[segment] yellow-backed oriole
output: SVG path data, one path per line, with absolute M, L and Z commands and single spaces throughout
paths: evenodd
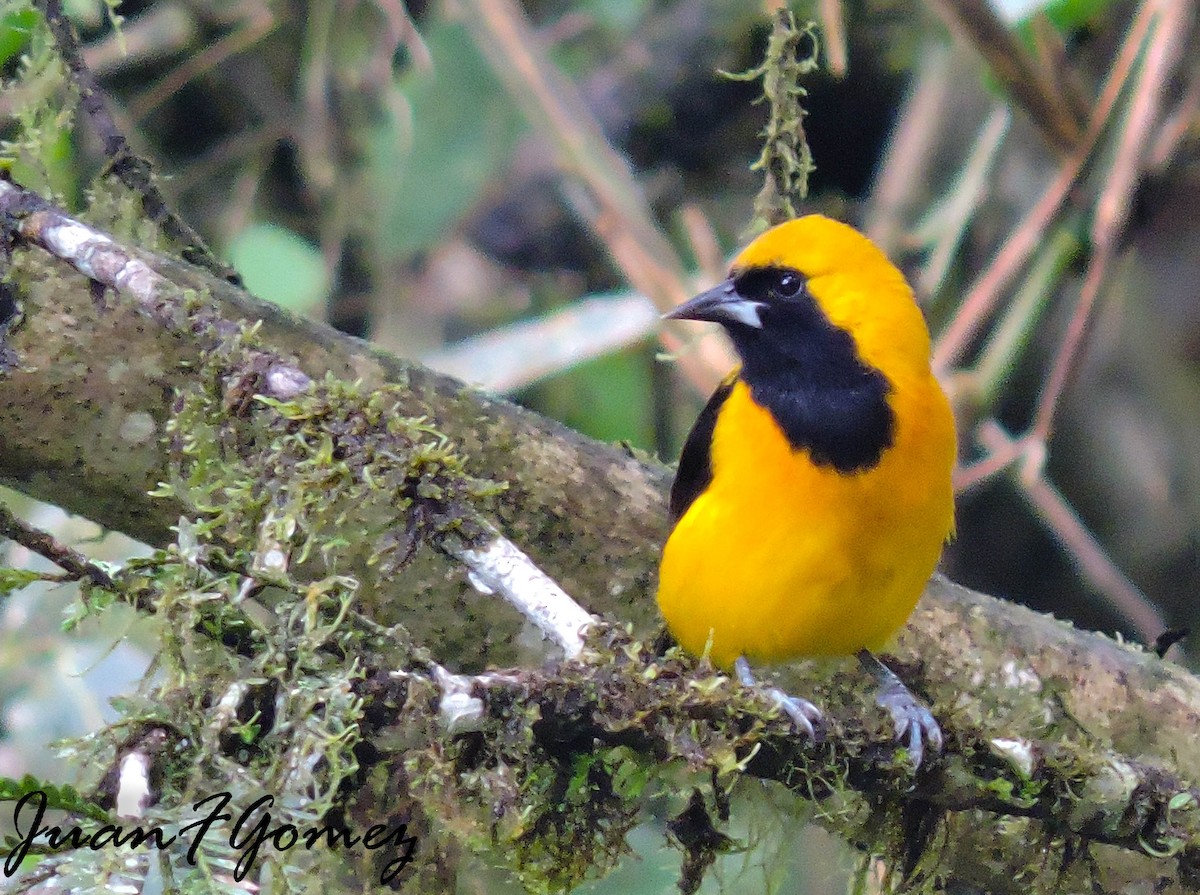
M 952 471 L 957 447 L 949 401 L 931 372 L 929 332 L 904 276 L 877 247 L 853 228 L 814 214 L 779 225 L 755 239 L 735 258 L 729 278 L 665 316 L 717 322 L 726 329 L 742 362 L 709 399 L 686 442 L 669 500 L 674 526 L 663 552 L 657 601 L 678 643 L 753 683 L 748 663 L 772 663 L 799 657 L 855 655 L 880 679 L 879 702 L 890 711 L 915 763 L 920 764 L 923 742 L 940 747 L 940 731 L 931 715 L 870 652 L 881 648 L 910 615 L 953 529 Z M 810 703 L 774 692 L 799 725 L 809 731 L 820 714 Z

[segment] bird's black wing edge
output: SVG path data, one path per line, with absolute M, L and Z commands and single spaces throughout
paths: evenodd
M 716 389 L 700 413 L 689 434 L 683 447 L 675 479 L 670 492 L 669 509 L 671 526 L 675 525 L 695 500 L 712 481 L 711 444 L 718 414 L 737 380 L 737 376 L 730 376 Z

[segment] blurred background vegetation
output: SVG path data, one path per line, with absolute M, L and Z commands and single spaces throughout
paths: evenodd
M 684 331 L 665 342 L 682 363 L 665 362 L 656 314 L 716 277 L 752 222 L 766 110 L 759 83 L 722 77 L 760 63 L 778 4 L 708 0 L 415 0 L 114 0 L 65 3 L 120 128 L 157 169 L 166 198 L 258 295 L 498 392 L 601 440 L 622 441 L 672 462 L 724 355 L 715 336 Z M 937 336 L 967 318 L 978 322 L 941 366 L 961 419 L 963 473 L 957 536 L 943 567 L 957 581 L 1102 630 L 1149 642 L 1166 626 L 1199 628 L 1200 437 L 1200 50 L 1189 0 L 1008 0 L 811 0 L 792 7 L 817 23 L 821 65 L 805 81 L 805 128 L 815 164 L 807 207 L 863 226 L 907 271 Z M 104 631 L 58 632 L 71 589 L 34 585 L 0 603 L 0 775 L 54 774 L 44 743 L 97 728 L 111 696 L 140 675 L 153 648 L 153 622 L 115 614 Z M 66 93 L 38 12 L 24 0 L 0 0 L 0 155 L 15 180 L 85 214 L 108 159 L 87 124 L 29 120 L 48 90 Z M 964 312 L 995 260 L 1076 159 L 1081 170 L 1031 235 L 1032 256 L 1001 289 L 995 315 Z M 16 510 L 97 556 L 121 560 L 139 547 L 12 494 Z M 1047 423 L 1045 393 L 1072 326 L 1086 322 L 1085 340 L 1062 397 L 1051 400 L 1053 436 L 1044 469 L 1039 436 L 1012 452 L 1006 438 Z M 822 870 L 806 892 L 835 891 L 842 883 Z M 669 892 L 675 869 L 635 885 Z M 1132 49 L 1124 81 L 1109 82 L 1123 47 Z M 2 544 L 4 566 L 30 564 L 21 552 Z M 586 891 L 635 891 L 633 883 L 608 881 Z M 654 840 L 640 873 L 657 874 Z M 1130 175 L 1129 145 L 1142 149 Z

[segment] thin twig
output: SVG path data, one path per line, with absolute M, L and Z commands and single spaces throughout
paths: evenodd
M 95 586 L 109 590 L 115 590 L 115 583 L 105 570 L 85 555 L 62 543 L 49 534 L 16 517 L 7 507 L 0 503 L 0 538 L 7 538 L 63 569 L 72 580 L 86 579 Z
M 584 610 L 510 541 L 496 532 L 492 540 L 482 547 L 467 547 L 447 540 L 442 547 L 467 567 L 472 584 L 484 594 L 497 593 L 515 607 L 563 650 L 567 658 L 573 658 L 581 652 L 585 635 L 596 623 L 596 619 Z
M 925 171 L 934 155 L 933 146 L 953 85 L 949 50 L 937 44 L 922 48 L 918 56 L 920 65 L 912 86 L 900 110 L 873 188 L 865 225 L 866 234 L 890 256 L 900 249 L 905 230 L 904 218 L 918 185 L 926 183 Z
M 102 76 L 160 60 L 184 51 L 198 39 L 199 27 L 190 7 L 180 3 L 156 3 L 124 23 L 121 29 L 83 47 L 83 58 L 93 73 Z
M 61 0 L 35 0 L 35 4 L 42 13 L 53 36 L 60 55 L 78 90 L 80 106 L 101 139 L 113 173 L 127 187 L 141 197 L 143 209 L 149 218 L 161 227 L 166 234 L 182 246 L 182 253 L 187 260 L 210 271 L 217 276 L 235 283 L 239 281 L 236 272 L 216 258 L 203 240 L 170 206 L 156 184 L 150 164 L 143 158 L 134 153 L 127 139 L 118 126 L 106 104 L 99 83 L 84 61 L 78 36 L 73 25 L 63 12 Z
M 993 445 L 984 458 L 968 465 L 958 467 L 954 474 L 954 490 L 957 495 L 962 495 L 983 484 L 1003 472 L 1024 455 L 1027 445 L 1026 438 L 1016 439 L 1009 438 L 1003 441 L 991 439 L 987 442 Z M 981 422 L 975 433 L 977 442 L 984 443 L 982 433 L 985 428 L 999 427 L 999 423 L 992 417 Z
M 993 457 L 1015 459 L 1017 455 L 1026 461 L 1019 466 L 1008 466 L 1013 481 L 1046 528 L 1074 559 L 1079 572 L 1111 609 L 1123 617 L 1146 644 L 1153 644 L 1167 626 L 1155 606 L 1124 574 L 1113 562 L 1064 497 L 1046 478 L 1044 473 L 1042 443 L 1028 437 L 1016 441 L 994 420 L 979 426 L 977 434 L 980 443 Z
M 1094 252 L 1073 314 L 1038 403 L 1033 431 L 1036 438 L 1048 440 L 1059 401 L 1078 358 L 1092 319 L 1092 311 L 1114 257 L 1145 162 L 1148 146 L 1159 117 L 1162 95 L 1183 44 L 1183 37 L 1191 17 L 1191 0 L 1160 0 L 1157 11 L 1158 21 L 1150 39 L 1145 61 L 1137 77 L 1124 127 L 1118 140 L 1116 153 L 1095 208 L 1091 236 Z
M 1062 342 L 1055 354 L 1053 364 L 1040 394 L 1031 434 L 1037 440 L 1045 442 L 1051 437 L 1054 416 L 1091 322 L 1093 308 L 1107 278 L 1115 253 L 1113 243 L 1106 242 L 1099 245 L 1091 256 L 1079 295 Z
M 932 6 L 951 28 L 964 36 L 982 55 L 995 75 L 1004 82 L 1011 94 L 1029 113 L 1045 137 L 1060 150 L 1074 150 L 1081 137 L 1083 123 L 1062 93 L 1060 73 L 1043 69 L 998 16 L 989 0 L 934 0 Z
M 501 393 L 514 391 L 579 364 L 654 336 L 659 327 L 660 315 L 648 299 L 639 295 L 621 294 L 588 296 L 540 317 L 497 328 L 439 349 L 420 358 L 425 365 L 464 381 Z
M 985 412 L 990 412 L 1001 390 L 1013 371 L 1038 322 L 1054 296 L 1060 280 L 1069 263 L 1081 252 L 1082 244 L 1069 220 L 1056 226 L 1035 258 L 1023 282 L 1006 308 L 1003 316 L 991 330 L 971 373 L 967 374 L 976 403 Z
M 949 324 L 937 340 L 932 354 L 935 371 L 943 375 L 964 353 L 1001 298 L 1003 292 L 1043 240 L 1045 232 L 1080 175 L 1115 107 L 1126 83 L 1135 67 L 1145 38 L 1154 18 L 1155 4 L 1152 0 L 1143 0 L 1125 38 L 1085 133 L 1074 151 L 1063 163 L 1054 179 L 1008 238 L 988 268 L 978 277 Z
M 688 239 L 688 243 L 701 276 L 705 282 L 715 282 L 721 280 L 726 274 L 727 264 L 710 221 L 698 205 L 686 202 L 679 212 L 679 217 Z
M 1200 74 L 1197 74 L 1191 81 L 1184 95 L 1160 126 L 1146 165 L 1148 171 L 1158 173 L 1164 171 L 1191 135 L 1194 139 L 1200 136 Z
M 129 115 L 136 120 L 142 120 L 161 104 L 176 94 L 188 83 L 215 68 L 225 60 L 245 51 L 268 35 L 280 23 L 268 7 L 255 5 L 250 7 L 248 20 L 234 31 L 207 45 L 202 51 L 191 56 L 171 70 L 154 84 L 133 98 L 128 104 Z
M 979 207 L 986 198 L 990 175 L 1011 120 L 1011 113 L 1006 106 L 997 106 L 991 111 L 975 138 L 969 155 L 960 173 L 930 216 L 933 220 L 917 229 L 938 232 L 932 240 L 933 248 L 916 281 L 918 294 L 928 296 L 936 294 L 944 282 L 954 258 Z
M 333 72 L 336 64 L 332 44 L 338 21 L 338 5 L 335 0 L 312 0 L 307 5 L 298 76 L 299 87 L 298 122 L 292 133 L 306 181 L 316 194 L 331 196 L 338 179 L 337 149 L 338 129 L 334 107 Z M 321 219 L 319 241 L 327 270 L 331 270 L 335 262 L 333 256 L 344 243 L 343 233 L 332 234 L 344 221 L 343 216 L 334 211 Z
M 184 196 L 195 191 L 210 189 L 211 183 L 222 168 L 237 169 L 246 157 L 267 155 L 273 146 L 288 135 L 290 128 L 282 115 L 263 122 L 260 127 L 241 130 L 220 140 L 172 174 L 172 188 L 176 195 Z
M 818 10 L 824 46 L 827 54 L 829 70 L 837 78 L 844 78 L 848 70 L 848 56 L 846 30 L 841 0 L 820 0 Z
M 551 63 L 524 11 L 514 0 L 461 0 L 462 19 L 497 75 L 533 126 L 555 146 L 560 168 L 567 179 L 562 190 L 576 212 L 605 246 L 633 288 L 651 299 L 660 311 L 668 310 L 690 297 L 692 291 L 680 258 L 653 219 L 628 163 L 611 147 L 576 86 Z M 663 328 L 659 336 L 666 350 L 679 354 L 679 368 L 701 391 L 709 391 L 734 363 L 728 344 L 706 339 L 700 351 L 683 352 L 682 329 Z
M 1091 100 L 1077 69 L 1072 67 L 1060 28 L 1053 23 L 1044 8 L 1034 13 L 1029 22 L 1038 69 L 1043 72 L 1051 73 L 1055 88 L 1061 95 L 1077 122 L 1085 122 L 1088 118 Z

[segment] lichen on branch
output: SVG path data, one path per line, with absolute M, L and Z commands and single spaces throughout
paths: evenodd
M 808 94 L 801 81 L 817 68 L 817 42 L 814 22 L 799 26 L 792 11 L 785 7 L 777 12 L 763 62 L 759 66 L 741 73 L 722 73 L 729 79 L 744 81 L 763 79 L 763 95 L 758 101 L 768 104 L 768 120 L 761 133 L 764 148 L 750 169 L 764 172 L 764 184 L 754 202 L 754 216 L 747 233 L 754 235 L 774 225 L 798 216 L 800 207 L 808 193 L 808 179 L 815 167 L 803 126 L 803 120 L 806 114 L 801 101 Z

